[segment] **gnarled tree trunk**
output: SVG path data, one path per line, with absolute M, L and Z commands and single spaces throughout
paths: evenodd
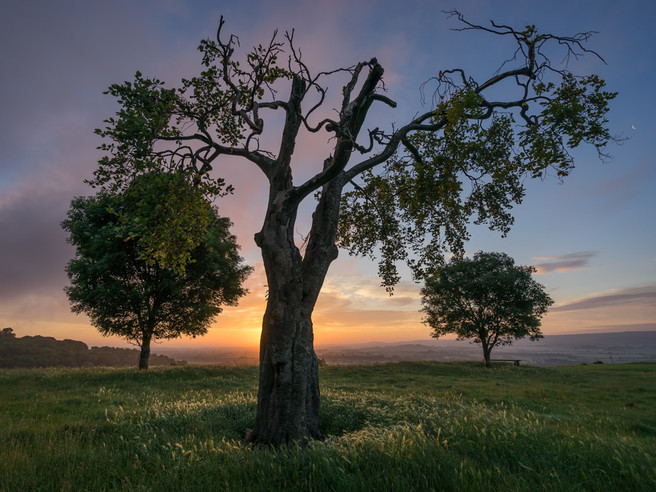
M 330 264 L 337 258 L 336 238 L 342 189 L 351 178 L 344 171 L 354 148 L 354 143 L 373 100 L 375 89 L 382 76 L 382 68 L 372 59 L 372 68 L 356 99 L 350 100 L 351 93 L 356 84 L 359 72 L 366 64 L 359 65 L 354 72 L 351 84 L 345 87 L 340 135 L 337 139 L 334 152 L 324 163 L 323 171 L 298 188 L 293 185 L 290 164 L 298 131 L 303 121 L 301 107 L 306 85 L 302 78 L 294 77 L 290 98 L 286 106 L 286 119 L 279 156 L 266 171 L 270 186 L 268 208 L 262 229 L 255 237 L 256 244 L 261 248 L 267 279 L 269 295 L 263 323 L 260 347 L 260 374 L 256 423 L 248 441 L 273 445 L 289 443 L 302 443 L 320 436 L 319 425 L 319 391 L 318 364 L 313 344 L 312 314 Z M 296 215 L 300 201 L 321 186 L 321 196 L 312 217 L 312 224 L 304 256 L 294 242 Z
M 267 277 L 269 295 L 263 322 L 260 350 L 260 372 L 257 419 L 253 437 L 255 441 L 273 444 L 300 442 L 319 436 L 318 421 L 319 396 L 317 360 L 313 347 L 313 336 L 311 312 L 303 308 L 303 288 L 302 261 L 300 253 L 293 241 L 294 217 L 284 213 L 275 213 L 269 216 L 257 238 L 258 244 L 261 248 Z
M 319 426 L 319 405 L 320 401 L 318 363 L 314 348 L 312 313 L 329 267 L 337 256 L 335 241 L 339 211 L 340 183 L 332 183 L 324 187 L 320 201 L 315 211 L 307 247 L 303 257 L 294 242 L 295 207 L 278 206 L 285 200 L 271 200 L 263 228 L 256 236 L 256 242 L 261 249 L 268 282 L 268 300 L 263 322 L 260 349 L 260 366 L 258 404 L 255 428 L 249 439 L 253 442 L 275 445 L 306 442 L 321 437 Z
M 258 400 L 258 408 L 254 433 L 254 441 L 275 445 L 295 442 L 303 444 L 308 440 L 320 437 L 319 422 L 319 382 L 317 358 L 314 351 L 312 323 L 310 313 L 300 312 L 286 302 L 270 298 L 264 318 L 260 352 L 260 370 Z

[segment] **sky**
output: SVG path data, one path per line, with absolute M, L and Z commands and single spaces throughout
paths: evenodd
M 0 21 L 0 298 L 0 328 L 12 327 L 18 336 L 37 335 L 77 339 L 91 345 L 126 346 L 119 337 L 101 337 L 85 315 L 73 315 L 63 290 L 68 282 L 64 269 L 74 252 L 60 226 L 73 197 L 93 193 L 83 180 L 91 176 L 101 155 L 95 130 L 118 109 L 113 99 L 102 92 L 111 84 L 131 79 L 137 70 L 172 84 L 199 71 L 198 41 L 215 36 L 220 14 L 226 18 L 226 31 L 238 35 L 243 49 L 268 42 L 273 31 L 292 31 L 306 63 L 316 72 L 349 66 L 376 57 L 385 69 L 386 95 L 399 103 L 394 111 L 382 106 L 373 110 L 370 127 L 400 125 L 424 110 L 419 86 L 440 70 L 457 67 L 482 77 L 495 71 L 511 54 L 512 46 L 478 33 L 452 31 L 459 24 L 444 13 L 455 5 L 470 21 L 484 25 L 490 20 L 518 27 L 534 24 L 543 31 L 564 35 L 597 30 L 588 46 L 602 55 L 606 63 L 588 55 L 569 68 L 578 73 L 596 73 L 606 80 L 608 89 L 619 92 L 610 109 L 611 132 L 626 140 L 609 148 L 613 160 L 601 163 L 593 149 L 575 150 L 576 169 L 562 184 L 554 177 L 527 183 L 526 200 L 514 209 L 515 225 L 505 239 L 481 226 L 472 226 L 467 251 L 503 251 L 519 264 L 536 266 L 536 277 L 556 302 L 542 322 L 544 335 L 656 329 L 656 136 L 654 82 L 656 78 L 656 48 L 652 33 L 656 4 L 650 1 L 566 0 L 543 1 L 519 0 L 411 0 L 251 1 L 114 0 L 74 1 L 27 0 L 5 4 Z M 429 340 L 430 328 L 422 323 L 419 288 L 407 275 L 391 298 L 380 285 L 375 261 L 351 257 L 343 250 L 330 270 L 313 317 L 316 345 Z M 230 217 L 245 260 L 256 269 L 247 282 L 250 293 L 236 308 L 226 308 L 203 338 L 166 341 L 163 347 L 254 346 L 258 343 L 266 289 L 262 263 L 252 235 L 260 229 L 266 204 L 266 181 L 255 168 L 237 160 L 226 160 L 213 171 L 236 187 L 235 193 L 217 203 L 221 214 Z M 327 156 L 326 137 L 306 136 L 299 141 L 293 169 L 298 180 L 315 173 Z M 339 96 L 341 85 L 329 89 Z M 275 141 L 276 125 L 268 137 Z M 308 219 L 300 217 L 300 229 Z

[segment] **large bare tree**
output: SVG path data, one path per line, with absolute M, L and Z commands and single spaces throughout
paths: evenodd
M 365 129 L 365 121 L 372 105 L 396 106 L 383 87 L 383 68 L 375 58 L 346 68 L 314 73 L 294 42 L 294 33 L 274 34 L 269 42 L 240 55 L 238 39 L 225 33 L 221 17 L 216 39 L 200 42 L 203 70 L 197 77 L 183 80 L 178 88 L 167 89 L 161 81 L 137 75 L 134 81 L 111 86 L 108 92 L 118 98 L 122 108 L 98 133 L 109 140 L 92 185 L 119 188 L 135 175 L 162 166 L 186 170 L 199 186 L 222 186 L 210 173 L 227 156 L 238 156 L 253 164 L 269 181 L 268 204 L 261 229 L 254 238 L 262 253 L 268 286 L 268 298 L 262 326 L 257 417 L 249 441 L 276 445 L 319 438 L 319 379 L 313 343 L 312 313 L 329 267 L 338 255 L 338 244 L 355 254 L 378 255 L 382 281 L 390 290 L 399 279 L 396 262 L 406 260 L 416 278 L 422 278 L 428 265 L 440 265 L 446 252 L 462 253 L 469 219 L 505 233 L 513 222 L 508 210 L 522 199 L 524 177 L 543 177 L 550 169 L 563 178 L 574 166 L 568 150 L 586 141 L 601 153 L 612 138 L 605 123 L 608 103 L 616 94 L 604 91 L 604 82 L 596 76 L 576 76 L 567 63 L 585 54 L 601 58 L 585 46 L 592 33 L 561 36 L 540 33 L 534 26 L 518 29 L 492 22 L 489 26 L 473 24 L 454 10 L 460 31 L 474 30 L 510 40 L 512 47 L 500 69 L 483 80 L 476 80 L 462 67 L 440 71 L 424 88 L 430 95 L 430 106 L 400 127 Z M 297 140 L 307 132 L 327 134 L 331 147 L 308 180 L 296 183 L 291 172 Z M 299 245 L 295 240 L 296 218 L 301 202 L 317 199 L 306 241 Z M 345 80 L 338 110 L 324 113 L 329 80 Z M 266 127 L 269 132 L 279 129 L 278 148 L 269 152 L 261 142 Z M 281 125 L 266 126 L 265 116 L 283 115 Z

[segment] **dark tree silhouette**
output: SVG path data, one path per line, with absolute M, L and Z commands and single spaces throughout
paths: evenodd
M 82 342 L 71 340 L 57 340 L 52 337 L 38 336 L 10 337 L 0 336 L 0 368 L 31 368 L 56 366 L 65 367 L 105 366 L 120 367 L 133 366 L 140 356 L 140 351 L 136 349 L 127 349 L 112 347 L 89 347 Z M 186 361 L 176 361 L 165 356 L 157 354 L 152 354 L 149 360 L 150 365 L 163 365 L 186 364 Z
M 470 218 L 505 233 L 512 223 L 511 206 L 521 201 L 525 177 L 544 177 L 550 169 L 564 178 L 574 166 L 568 150 L 584 142 L 595 146 L 602 155 L 611 136 L 606 126 L 608 103 L 616 94 L 604 91 L 604 83 L 598 76 L 577 76 L 565 65 L 551 60 L 595 53 L 584 46 L 592 33 L 563 36 L 542 33 L 532 26 L 520 29 L 493 23 L 488 27 L 474 24 L 452 11 L 462 30 L 484 31 L 510 43 L 502 68 L 485 79 L 474 79 L 463 67 L 440 71 L 432 81 L 435 91 L 431 106 L 406 123 L 386 129 L 363 129 L 369 111 L 374 105 L 397 106 L 384 92 L 383 68 L 376 58 L 346 68 L 315 72 L 303 57 L 291 31 L 239 57 L 237 36 L 226 36 L 222 17 L 215 40 L 201 41 L 202 73 L 168 90 L 161 81 L 137 75 L 134 81 L 110 86 L 109 93 L 117 97 L 122 109 L 97 132 L 109 142 L 93 183 L 102 187 L 118 187 L 148 167 L 173 167 L 195 174 L 201 183 L 209 181 L 209 173 L 226 156 L 241 157 L 269 180 L 268 203 L 261 230 L 254 237 L 260 247 L 268 284 L 268 299 L 263 321 L 260 350 L 260 375 L 256 422 L 249 439 L 257 443 L 281 444 L 319 438 L 319 379 L 313 343 L 312 313 L 330 264 L 337 258 L 339 244 L 355 254 L 381 255 L 380 272 L 384 283 L 390 290 L 397 280 L 396 261 L 407 260 L 417 278 L 421 278 L 426 266 L 440 264 L 448 251 L 462 252 Z M 296 144 L 303 132 L 324 133 L 330 146 L 311 178 L 295 183 L 292 174 Z M 301 202 L 317 197 L 310 229 L 303 244 L 296 244 L 296 218 Z M 281 112 L 282 126 L 275 149 L 264 149 L 260 136 L 276 131 L 277 125 L 265 126 L 265 116 Z M 342 98 L 337 111 L 325 111 L 329 80 L 342 84 Z
M 104 192 L 92 197 L 81 197 L 73 200 L 67 219 L 61 224 L 70 234 L 69 242 L 76 247 L 76 257 L 66 266 L 71 285 L 66 290 L 74 312 L 87 314 L 96 328 L 104 335 L 118 335 L 141 346 L 140 369 L 148 369 L 151 340 L 170 339 L 185 335 L 194 337 L 205 334 L 213 318 L 220 313 L 224 304 L 234 305 L 245 292 L 241 284 L 251 269 L 241 264 L 235 237 L 229 234 L 229 219 L 221 218 L 197 188 L 190 185 L 182 175 L 164 173 L 138 176 L 123 193 Z M 176 267 L 162 266 L 162 260 L 168 260 L 171 251 L 180 251 L 186 249 L 186 256 L 169 263 Z M 165 242 L 152 241 L 158 231 L 168 235 Z M 194 230 L 200 239 L 196 240 L 184 230 Z
M 0 337 L 7 338 L 13 338 L 16 336 L 12 328 L 8 327 L 7 328 L 3 328 L 0 333 Z
M 490 357 L 492 349 L 497 346 L 509 345 L 515 340 L 529 336 L 532 341 L 543 337 L 540 328 L 542 317 L 553 302 L 542 286 L 530 276 L 536 269 L 531 266 L 516 266 L 513 259 L 503 253 L 492 253 L 478 252 L 471 258 L 455 258 L 439 269 L 436 275 L 428 277 L 422 292 L 423 311 L 426 315 L 424 322 L 433 328 L 432 336 L 436 338 L 448 334 L 456 334 L 458 340 L 471 340 L 482 345 L 485 367 L 491 367 Z

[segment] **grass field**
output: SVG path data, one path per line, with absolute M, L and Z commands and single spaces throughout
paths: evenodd
M 518 367 L 502 364 L 488 371 L 476 363 L 402 363 L 376 366 L 322 367 L 321 427 L 328 439 L 305 448 L 267 449 L 245 447 L 240 443 L 245 429 L 253 426 L 256 402 L 257 369 L 193 366 L 155 369 L 145 372 L 121 369 L 67 369 L 5 370 L 0 372 L 0 491 L 59 490 L 332 490 L 339 491 L 484 490 L 631 490 L 656 491 L 656 364 L 596 365 L 549 368 Z

